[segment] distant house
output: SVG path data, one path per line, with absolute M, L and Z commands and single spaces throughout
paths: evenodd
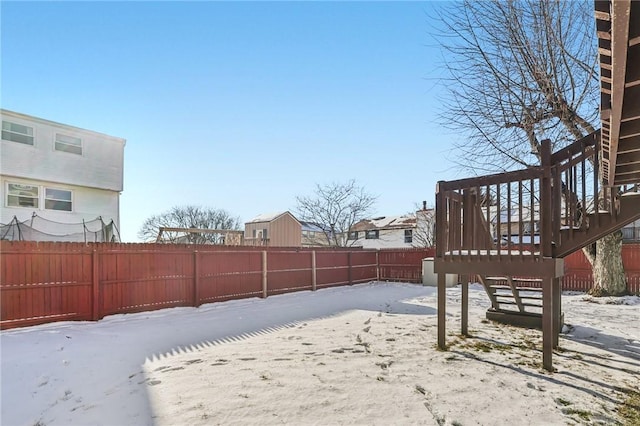
M 622 228 L 621 230 L 623 234 L 623 242 L 636 243 L 640 241 L 640 221 L 636 221 Z
M 263 246 L 300 247 L 302 244 L 302 225 L 289 211 L 274 213 L 260 215 L 245 223 L 244 242 L 245 245 Z
M 352 226 L 348 234 L 348 245 L 356 246 L 360 246 L 364 248 L 407 248 L 414 247 L 414 233 L 416 230 L 416 215 L 410 214 L 411 215 L 391 216 L 383 216 L 370 219 L 365 219 L 358 222 Z
M 33 229 L 26 238 L 21 234 L 20 239 L 42 240 L 79 241 L 87 240 L 86 233 L 69 231 L 74 224 L 81 230 L 86 229 L 89 223 L 98 223 L 96 233 L 103 232 L 107 224 L 115 225 L 116 230 L 120 225 L 120 195 L 123 189 L 123 160 L 125 139 L 120 138 L 7 110 L 1 108 L 2 130 L 0 173 L 2 203 L 0 207 L 0 224 L 17 223 L 30 224 Z M 5 234 L 2 238 L 13 239 Z M 108 240 L 114 238 L 107 236 L 103 236 Z
M 325 230 L 322 226 L 311 222 L 300 221 L 301 225 L 302 235 L 302 247 L 329 246 L 330 244 L 328 236 L 332 234 L 329 230 Z

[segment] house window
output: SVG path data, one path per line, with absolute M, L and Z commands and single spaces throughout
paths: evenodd
M 379 237 L 379 230 L 367 230 L 365 234 L 365 238 L 368 239 L 378 239 Z
M 82 155 L 82 139 L 74 137 L 56 133 L 55 146 L 55 150 L 67 152 L 75 154 Z
M 267 229 L 263 229 L 262 232 L 262 238 L 263 240 L 267 240 L 268 238 Z
M 39 186 L 9 183 L 7 193 L 7 200 L 6 205 L 9 207 L 19 207 L 38 208 L 39 202 Z
M 357 231 L 350 231 L 348 235 L 348 239 L 351 240 L 357 240 L 359 237 L 359 232 Z
M 46 210 L 72 211 L 72 191 L 62 189 L 43 187 L 35 185 L 7 183 L 7 196 L 6 205 L 9 207 L 21 207 L 37 209 L 43 205 Z
M 4 140 L 11 141 L 28 145 L 34 145 L 34 132 L 32 127 L 26 126 L 19 124 L 11 122 L 6 121 L 2 121 L 2 139 Z
M 70 190 L 66 190 L 50 188 L 45 188 L 45 199 L 44 201 L 45 209 L 53 210 L 66 211 L 72 211 L 72 194 Z
M 404 231 L 404 242 L 407 243 L 412 243 L 413 230 L 409 229 Z

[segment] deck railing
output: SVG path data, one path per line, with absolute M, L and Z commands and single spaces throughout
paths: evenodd
M 583 230 L 588 226 L 596 226 L 602 212 L 616 216 L 616 200 L 620 190 L 600 186 L 598 173 L 593 172 L 599 170 L 598 146 L 599 132 L 594 133 L 552 154 L 550 141 L 544 140 L 541 147 L 541 165 L 521 170 L 453 181 L 438 183 L 436 197 L 436 220 L 439 225 L 436 232 L 436 256 L 445 259 L 484 258 L 488 260 L 500 260 L 504 257 L 531 258 L 553 257 L 556 249 L 561 243 L 569 243 L 576 230 Z

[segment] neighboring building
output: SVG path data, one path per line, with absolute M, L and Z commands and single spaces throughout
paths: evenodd
M 2 120 L 2 133 L 0 165 L 2 204 L 0 211 L 0 223 L 7 224 L 16 220 L 22 222 L 37 216 L 47 223 L 48 240 L 54 239 L 57 231 L 61 240 L 71 240 L 63 237 L 64 224 L 83 224 L 101 217 L 104 223 L 113 223 L 119 229 L 119 201 L 123 186 L 123 160 L 125 139 L 119 138 L 2 109 L 0 113 Z M 55 223 L 61 223 L 57 229 Z
M 621 229 L 623 236 L 623 242 L 635 243 L 640 242 L 640 221 L 635 221 Z
M 300 221 L 301 225 L 302 235 L 302 247 L 329 246 L 330 244 L 328 236 L 332 235 L 330 231 L 326 231 L 319 225 L 314 223 L 308 222 Z
M 414 234 L 416 231 L 416 215 L 403 215 L 401 216 L 383 216 L 371 219 L 362 220 L 351 227 L 348 237 L 348 245 L 355 246 L 360 246 L 364 248 L 407 248 L 414 247 Z
M 289 211 L 260 215 L 245 224 L 244 245 L 293 247 L 300 247 L 302 244 L 302 225 Z

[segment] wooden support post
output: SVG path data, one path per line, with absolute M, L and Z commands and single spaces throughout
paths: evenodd
M 100 293 L 99 270 L 99 256 L 96 249 L 94 248 L 91 255 L 92 263 L 92 308 L 91 319 L 95 321 L 99 320 L 101 318 L 100 307 Z
M 379 252 L 379 248 L 376 252 L 376 281 L 380 281 L 380 269 Z
M 559 335 L 561 331 L 562 326 L 561 321 L 561 302 L 562 282 L 560 278 L 555 278 L 553 281 L 553 309 L 554 331 L 553 347 L 556 349 L 559 347 Z
M 468 329 L 468 306 L 469 284 L 469 275 L 461 275 L 461 286 L 462 292 L 461 299 L 462 297 L 461 306 L 461 334 L 465 336 L 469 336 Z
M 438 310 L 437 308 L 438 331 L 438 348 L 442 350 L 446 350 L 446 274 L 442 272 L 438 272 L 438 287 L 437 302 Z
M 553 284 L 554 278 L 544 278 L 542 283 L 543 287 L 543 303 L 542 322 L 543 344 L 543 368 L 549 371 L 553 371 L 553 365 L 552 361 L 554 337 L 554 326 L 553 291 Z
M 267 279 L 267 251 L 262 251 L 262 297 L 265 298 L 267 297 L 267 284 L 268 286 Z
M 351 285 L 353 284 L 352 275 L 352 253 L 350 250 L 348 253 L 348 277 L 349 285 Z
M 543 176 L 540 183 L 540 191 L 541 195 L 540 204 L 541 238 L 541 255 L 544 257 L 551 257 L 553 252 L 552 239 L 553 226 L 552 221 L 552 199 L 551 176 L 551 144 L 549 139 L 541 141 L 541 163 L 543 170 Z
M 193 254 L 194 258 L 193 262 L 194 264 L 193 292 L 193 306 L 197 308 L 200 304 L 199 297 L 199 290 L 200 280 L 199 273 L 200 275 L 199 266 L 199 254 L 197 250 L 194 250 Z
M 312 291 L 316 291 L 317 287 L 317 279 L 316 258 L 316 252 L 314 249 L 312 252 L 311 250 L 312 280 Z

